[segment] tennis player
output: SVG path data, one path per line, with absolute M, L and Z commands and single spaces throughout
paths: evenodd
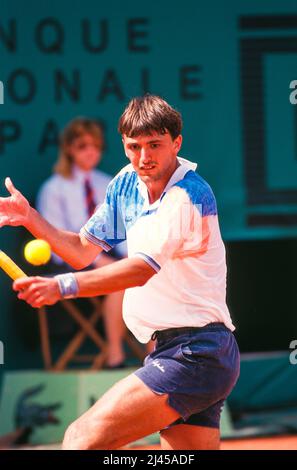
M 155 351 L 145 358 L 144 366 L 116 384 L 67 429 L 63 445 L 64 449 L 114 449 L 160 430 L 162 449 L 218 449 L 220 444 L 220 417 L 222 408 L 239 375 L 239 352 L 233 333 L 234 328 L 226 304 L 226 272 L 225 251 L 220 232 L 215 197 L 208 183 L 195 171 L 196 164 L 178 156 L 182 142 L 182 116 L 159 96 L 150 95 L 131 100 L 120 119 L 119 128 L 126 155 L 130 161 L 109 184 L 104 202 L 81 230 L 79 234 L 58 230 L 43 219 L 29 204 L 8 178 L 5 183 L 11 197 L 0 198 L 0 225 L 24 225 L 35 237 L 47 240 L 54 251 L 75 269 L 80 269 L 90 264 L 102 249 L 108 251 L 126 238 L 128 245 L 128 258 L 104 267 L 85 272 L 67 273 L 51 278 L 34 277 L 19 279 L 13 285 L 19 297 L 34 307 L 52 304 L 63 298 L 95 296 L 126 289 L 123 308 L 125 321 L 128 327 L 141 342 L 145 343 L 152 339 L 156 340 Z

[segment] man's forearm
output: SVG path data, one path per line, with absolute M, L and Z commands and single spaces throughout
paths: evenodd
M 31 208 L 30 211 L 30 215 L 25 226 L 27 230 L 31 232 L 34 237 L 46 240 L 51 246 L 52 250 L 66 262 L 71 265 L 74 269 L 80 269 L 94 260 L 92 259 L 86 259 L 86 254 L 79 235 L 75 233 L 58 229 L 46 221 L 35 209 Z
M 143 285 L 156 273 L 154 269 L 146 263 L 143 259 L 134 257 L 115 262 L 111 265 L 88 271 L 73 273 L 68 273 L 56 276 L 52 278 L 36 277 L 23 277 L 16 280 L 13 285 L 13 289 L 18 291 L 18 298 L 28 302 L 33 308 L 39 308 L 44 305 L 52 305 L 63 298 L 82 297 L 92 297 Z
M 88 297 L 92 296 L 103 295 L 133 287 L 144 285 L 154 274 L 156 274 L 155 270 L 140 258 L 134 257 L 136 258 L 129 258 L 115 262 L 110 265 L 88 271 L 77 273 L 75 275 L 79 287 L 78 297 Z

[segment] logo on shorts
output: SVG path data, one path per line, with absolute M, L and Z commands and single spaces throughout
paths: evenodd
M 160 364 L 159 360 L 154 360 L 152 363 L 154 367 L 157 367 L 160 371 L 164 373 L 165 372 L 165 368 Z

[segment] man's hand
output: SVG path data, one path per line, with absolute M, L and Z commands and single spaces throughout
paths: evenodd
M 18 298 L 24 300 L 34 308 L 38 308 L 45 305 L 52 305 L 61 299 L 61 295 L 57 279 L 53 278 L 35 277 L 24 277 L 17 280 L 13 283 L 13 288 L 15 291 L 19 291 Z
M 28 221 L 30 209 L 29 203 L 25 197 L 14 186 L 10 179 L 11 178 L 5 178 L 5 185 L 11 196 L 9 197 L 0 197 L 0 228 L 6 225 L 15 226 L 25 225 Z

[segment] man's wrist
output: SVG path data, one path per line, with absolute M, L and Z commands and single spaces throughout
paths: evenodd
M 35 226 L 35 220 L 38 213 L 33 207 L 29 205 L 29 209 L 23 224 L 22 225 L 29 231 L 33 234 L 33 233 Z
M 74 273 L 65 273 L 67 274 L 56 275 L 55 278 L 57 279 L 59 288 L 62 298 L 66 299 L 70 298 L 74 298 L 77 296 L 79 289 L 77 280 Z

